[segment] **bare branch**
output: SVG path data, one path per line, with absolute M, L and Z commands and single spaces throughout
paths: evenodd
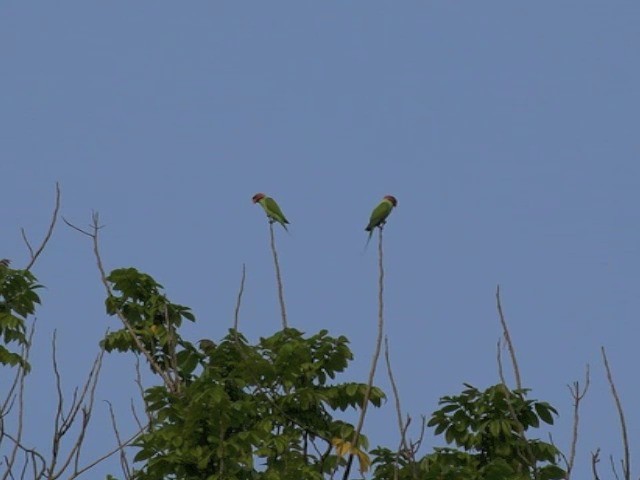
M 506 379 L 505 379 L 503 366 L 501 349 L 502 347 L 501 343 L 501 339 L 498 339 L 497 344 L 497 359 L 498 371 L 500 380 L 503 385 L 506 385 Z
M 55 331 L 52 342 L 52 353 L 54 373 L 56 378 L 56 386 L 58 394 L 58 402 L 54 428 L 54 434 L 52 442 L 52 456 L 50 464 L 47 470 L 49 479 L 53 480 L 62 476 L 73 461 L 76 471 L 78 467 L 80 455 L 92 414 L 95 397 L 95 392 L 99 378 L 105 350 L 101 348 L 90 369 L 85 382 L 80 391 L 75 387 L 72 400 L 66 415 L 63 408 L 64 399 L 62 391 L 61 380 L 57 362 L 56 347 L 56 336 Z M 60 459 L 60 447 L 62 440 L 76 422 L 80 414 L 80 423 L 77 431 L 77 435 L 65 457 Z M 61 466 L 56 469 L 58 462 Z
M 597 465 L 600 461 L 599 455 L 600 453 L 600 449 L 599 447 L 596 451 L 591 453 L 591 466 L 592 468 L 593 480 L 600 480 L 600 478 L 597 471 Z
M 122 446 L 118 446 L 100 457 L 84 467 L 77 470 L 69 478 L 69 480 L 72 480 L 79 477 L 79 476 L 97 465 L 108 458 L 117 453 L 131 444 L 147 427 L 146 425 L 144 428 L 139 430 L 134 434 L 122 443 Z
M 15 442 L 9 457 L 6 457 L 7 470 L 2 477 L 2 480 L 6 480 L 12 473 L 12 469 L 15 463 L 17 454 L 19 450 L 27 451 L 22 445 L 22 438 L 24 423 L 24 395 L 26 371 L 24 366 L 18 367 L 20 373 L 17 386 L 18 423 L 15 438 L 3 431 L 3 435 Z M 22 347 L 22 352 L 21 356 L 25 361 L 28 361 L 34 333 L 35 333 L 35 322 L 34 320 L 27 342 Z
M 357 448 L 359 438 L 364 422 L 370 398 L 377 365 L 381 350 L 384 328 L 384 274 L 383 251 L 383 225 L 379 225 L 378 248 L 379 285 L 378 296 L 378 329 L 374 353 L 372 358 L 368 381 L 363 401 L 361 413 L 354 433 L 353 442 L 353 446 Z M 351 453 L 348 460 L 344 473 L 343 480 L 347 480 L 349 476 L 351 467 L 353 460 L 353 453 Z
M 585 396 L 590 386 L 590 369 L 587 363 L 585 375 L 585 383 L 583 388 L 581 389 L 578 381 L 575 381 L 572 386 L 568 386 L 573 400 L 574 413 L 572 433 L 572 439 L 568 461 L 565 457 L 565 461 L 567 465 L 567 471 L 566 480 L 570 480 L 575 461 L 578 438 L 579 416 L 579 411 L 580 403 Z
M 21 228 L 21 233 L 29 251 L 30 255 L 30 260 L 25 269 L 27 271 L 31 269 L 49 241 L 53 233 L 58 217 L 61 202 L 60 199 L 61 195 L 59 183 L 56 181 L 56 191 L 55 204 L 48 230 L 43 240 L 40 245 L 35 251 L 28 240 L 25 230 Z
M 242 298 L 244 290 L 245 281 L 246 275 L 246 270 L 244 262 L 242 268 L 242 275 L 236 305 L 234 315 L 234 330 L 237 331 L 239 323 L 239 316 Z
M 148 425 L 153 425 L 153 419 L 146 406 L 144 391 L 144 387 L 142 382 L 139 357 L 136 355 L 136 375 L 135 382 L 138 387 L 140 394 L 142 400 L 145 405 L 145 412 L 147 416 L 148 420 Z M 141 423 L 139 426 L 142 429 Z
M 127 479 L 131 477 L 131 471 L 124 449 L 124 445 L 118 428 L 112 403 L 108 401 L 105 401 L 108 405 L 112 426 L 117 442 L 118 446 L 120 449 L 120 460 L 121 466 L 123 473 Z
M 273 256 L 274 260 L 278 290 L 278 296 L 281 309 L 282 325 L 284 329 L 288 328 L 286 309 L 285 300 L 284 302 L 283 286 L 280 269 L 277 251 L 275 243 L 274 226 L 273 220 L 269 222 L 270 232 L 270 243 Z
M 503 334 L 508 347 L 512 362 L 516 384 L 517 390 L 522 388 L 520 373 L 517 361 L 514 347 L 512 342 L 503 311 L 501 303 L 500 292 L 500 287 L 501 286 L 497 285 L 496 292 L 496 297 L 497 309 L 499 314 L 499 318 L 503 329 Z
M 116 314 L 123 324 L 129 333 L 139 351 L 144 355 L 154 371 L 160 376 L 170 392 L 175 393 L 180 392 L 180 382 L 174 381 L 168 373 L 163 370 L 143 344 L 129 321 L 120 309 L 116 309 Z M 91 230 L 87 231 L 78 227 L 71 223 L 63 217 L 63 220 L 68 226 L 92 239 L 94 255 L 100 275 L 100 278 L 104 286 L 108 296 L 112 296 L 113 294 L 106 275 L 99 249 L 99 231 L 102 227 L 99 223 L 99 216 L 97 212 L 92 213 L 92 221 Z
M 607 379 L 611 388 L 612 395 L 615 402 L 620 421 L 624 452 L 624 459 L 622 463 L 623 473 L 625 480 L 631 480 L 629 445 L 626 422 L 625 420 L 623 408 L 614 382 L 606 354 L 605 348 L 601 346 L 601 351 L 607 375 Z
M 388 339 L 385 335 L 385 358 L 387 370 L 390 381 L 395 402 L 395 406 L 398 423 L 399 430 L 401 437 L 400 444 L 402 448 L 406 449 L 408 448 L 406 438 L 403 432 L 406 432 L 406 429 L 404 425 L 400 399 L 399 394 L 392 370 L 389 355 L 389 348 Z
M 614 460 L 613 455 L 609 455 L 610 466 L 616 480 L 620 480 Z M 622 466 L 624 470 L 624 465 L 622 465 Z

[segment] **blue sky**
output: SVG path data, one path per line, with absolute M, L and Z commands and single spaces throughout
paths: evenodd
M 259 190 L 276 197 L 291 222 L 291 235 L 278 235 L 290 323 L 309 334 L 322 329 L 350 338 L 356 358 L 345 379 L 365 379 L 374 343 L 376 319 L 376 249 L 363 253 L 367 215 L 384 194 L 394 194 L 400 202 L 388 224 L 385 239 L 387 274 L 386 319 L 394 366 L 405 409 L 414 417 L 434 411 L 440 396 L 457 393 L 465 381 L 484 388 L 498 381 L 495 346 L 500 333 L 493 296 L 498 282 L 527 387 L 562 413 L 552 435 L 560 448 L 568 449 L 572 403 L 565 385 L 582 376 L 586 362 L 592 365 L 592 388 L 584 402 L 576 479 L 589 474 L 589 452 L 602 446 L 604 456 L 621 454 L 619 427 L 599 356 L 602 344 L 608 351 L 628 421 L 633 454 L 638 454 L 640 389 L 637 383 L 640 250 L 639 185 L 640 38 L 638 2 L 386 2 L 374 0 L 365 2 L 155 2 L 8 1 L 0 5 L 0 154 L 2 171 L 0 256 L 24 265 L 28 256 L 19 234 L 23 226 L 34 240 L 47 228 L 56 180 L 63 189 L 62 215 L 79 225 L 88 224 L 92 210 L 99 210 L 103 222 L 102 249 L 107 269 L 131 265 L 155 276 L 175 302 L 192 306 L 199 323 L 184 330 L 187 338 L 220 338 L 231 324 L 242 264 L 246 264 L 247 280 L 240 327 L 251 340 L 275 332 L 280 323 L 265 215 L 249 200 Z M 34 271 L 44 285 L 32 375 L 28 383 L 29 435 L 33 444 L 44 444 L 49 433 L 51 374 L 49 364 L 51 332 L 58 329 L 61 362 L 68 391 L 83 377 L 103 331 L 118 324 L 104 314 L 104 296 L 87 239 L 61 225 Z M 130 357 L 108 356 L 97 398 L 111 401 L 126 420 L 129 398 L 136 395 Z M 392 403 L 371 412 L 365 429 L 373 443 L 398 444 Z M 87 459 L 112 446 L 104 403 L 98 403 Z M 116 460 L 95 473 L 119 472 Z M 376 383 L 391 393 L 382 368 Z M 428 437 L 426 446 L 442 445 L 442 440 Z

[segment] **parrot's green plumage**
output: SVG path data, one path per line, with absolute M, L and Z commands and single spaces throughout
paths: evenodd
M 256 193 L 252 199 L 253 203 L 259 203 L 264 210 L 268 218 L 271 223 L 276 222 L 280 223 L 288 232 L 286 225 L 290 223 L 289 222 L 284 215 L 282 211 L 279 206 L 273 198 L 269 197 L 262 193 Z
M 369 236 L 367 242 L 368 243 L 372 235 L 375 228 L 378 227 L 382 228 L 393 209 L 393 208 L 397 206 L 397 199 L 391 195 L 386 195 L 383 199 L 374 209 L 372 213 L 368 224 L 365 230 L 369 232 Z

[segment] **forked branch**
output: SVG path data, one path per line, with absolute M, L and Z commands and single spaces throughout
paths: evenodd
M 144 355 L 154 371 L 160 375 L 170 392 L 175 393 L 180 391 L 181 385 L 179 381 L 172 379 L 170 375 L 159 365 L 152 355 L 144 345 L 134 330 L 130 322 L 120 309 L 116 309 L 116 314 L 123 324 L 129 333 L 139 351 Z M 92 213 L 92 223 L 89 231 L 83 229 L 71 223 L 63 217 L 63 221 L 71 228 L 91 238 L 93 246 L 93 250 L 101 280 L 109 297 L 113 295 L 103 264 L 99 248 L 99 232 L 102 227 L 99 223 L 99 216 L 97 212 Z
M 56 182 L 56 192 L 54 209 L 51 218 L 47 232 L 40 245 L 35 250 L 29 241 L 24 228 L 21 228 L 21 234 L 29 252 L 30 256 L 30 260 L 25 269 L 27 271 L 31 269 L 51 238 L 58 218 L 61 201 L 60 202 L 61 194 L 60 187 L 58 182 Z
M 589 365 L 586 366 L 585 381 L 583 388 L 581 389 L 578 381 L 573 382 L 572 386 L 568 386 L 573 400 L 574 413 L 571 444 L 569 457 L 566 461 L 567 465 L 567 471 L 566 480 L 570 480 L 575 461 L 578 438 L 579 414 L 580 403 L 585 396 L 590 386 L 590 370 Z

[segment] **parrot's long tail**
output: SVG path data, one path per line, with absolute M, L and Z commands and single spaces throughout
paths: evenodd
M 366 251 L 371 239 L 373 234 L 374 228 L 372 228 L 369 230 L 369 234 L 363 251 Z

